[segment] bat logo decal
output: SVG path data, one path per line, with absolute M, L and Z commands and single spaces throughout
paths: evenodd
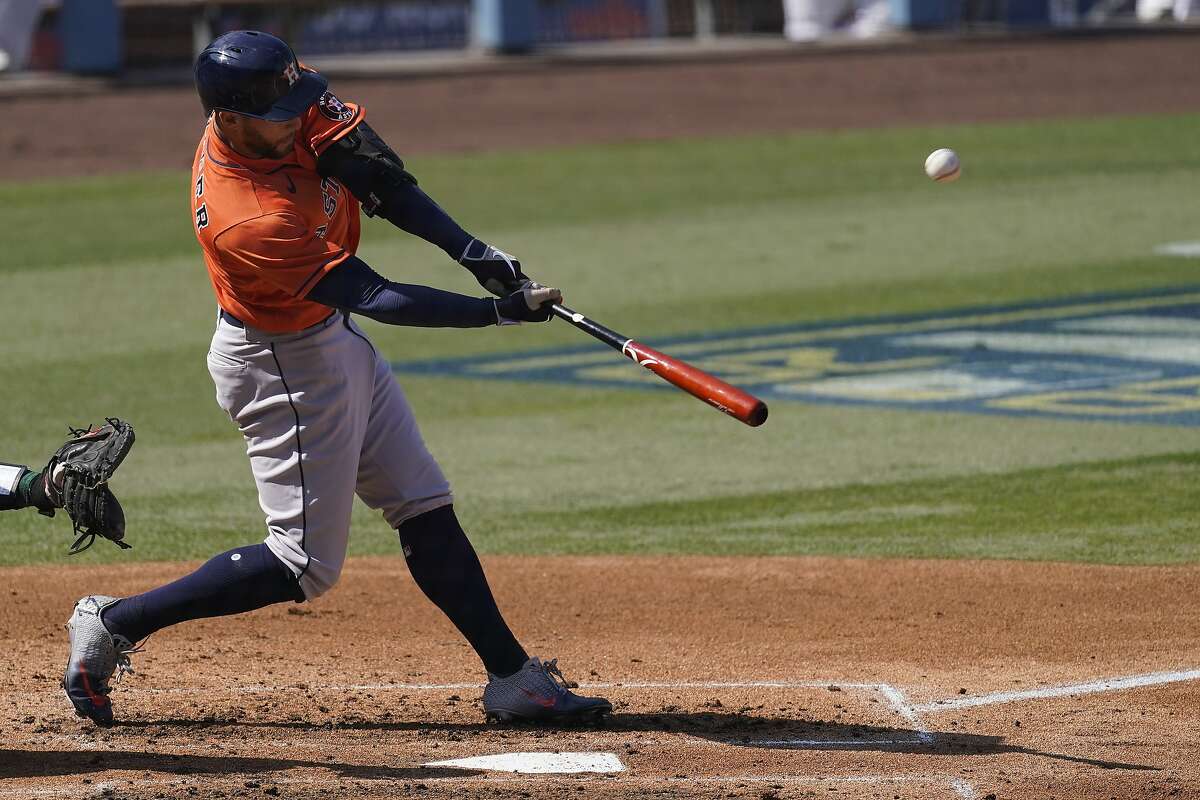
M 638 354 L 636 350 L 630 346 L 632 339 L 623 345 L 621 352 L 639 365 L 648 368 L 661 364 L 660 362 L 654 359 L 648 357 L 643 360 L 639 360 Z

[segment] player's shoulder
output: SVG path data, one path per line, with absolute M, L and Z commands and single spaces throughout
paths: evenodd
M 336 125 L 340 125 L 357 121 L 363 110 L 361 104 L 349 100 L 343 101 L 331 91 L 326 90 L 310 110 L 312 117 L 326 120 Z
M 365 116 L 365 110 L 361 104 L 346 100 L 339 99 L 332 91 L 326 91 L 306 113 L 303 120 L 303 137 L 310 151 L 315 155 L 319 155 L 329 144 L 343 136 L 359 124 Z
M 350 128 L 359 121 L 363 112 L 361 104 L 341 99 L 328 87 L 305 114 L 303 121 L 306 130 L 310 127 L 344 126 L 348 123 Z M 315 68 L 303 62 L 299 62 L 303 70 L 318 72 Z

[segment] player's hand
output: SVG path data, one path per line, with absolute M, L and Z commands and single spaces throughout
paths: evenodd
M 474 238 L 469 244 L 458 262 L 471 271 L 482 287 L 498 297 L 504 298 L 512 293 L 520 290 L 523 284 L 529 280 L 522 270 L 518 259 Z
M 559 289 L 544 286 L 527 280 L 520 290 L 512 293 L 501 299 L 495 301 L 498 326 L 509 325 L 525 322 L 544 322 L 550 319 L 552 313 L 551 304 L 562 302 L 562 294 Z

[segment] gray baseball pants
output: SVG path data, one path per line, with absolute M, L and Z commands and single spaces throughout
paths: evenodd
M 347 549 L 353 498 L 356 493 L 369 507 L 380 510 L 391 527 L 453 501 L 448 482 L 423 441 L 407 399 L 388 366 L 353 320 L 337 311 L 325 321 L 295 334 L 272 334 L 219 319 L 207 360 L 219 404 L 243 434 L 268 532 L 265 543 L 295 573 L 308 600 L 328 591 L 339 578 Z

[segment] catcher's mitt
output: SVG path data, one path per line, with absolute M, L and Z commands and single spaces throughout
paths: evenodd
M 107 486 L 107 482 L 132 448 L 135 438 L 133 426 L 117 418 L 106 418 L 106 424 L 85 429 L 70 428 L 71 436 L 50 459 L 43 473 L 45 492 L 53 505 L 66 510 L 72 521 L 74 533 L 78 534 L 68 553 L 75 554 L 91 547 L 97 535 L 107 538 L 124 550 L 131 546 L 124 543 L 125 519 L 121 506 Z

